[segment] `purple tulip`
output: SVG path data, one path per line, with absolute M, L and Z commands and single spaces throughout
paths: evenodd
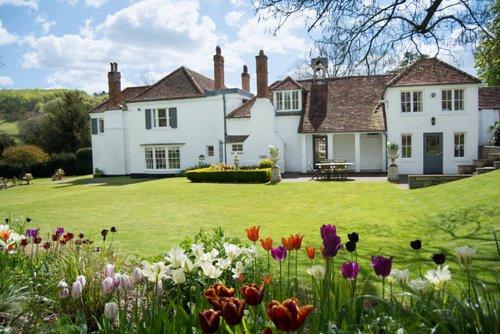
M 31 238 L 35 238 L 39 235 L 38 234 L 39 229 L 27 229 L 26 232 L 26 236 Z
M 275 260 L 279 261 L 283 261 L 286 259 L 287 253 L 287 249 L 283 246 L 279 246 L 279 247 L 271 249 L 271 255 Z
M 432 261 L 433 260 L 435 264 L 439 265 L 444 264 L 444 263 L 446 259 L 446 255 L 442 253 L 438 254 L 434 254 L 432 257 Z
M 323 252 L 323 256 L 327 258 L 335 257 L 336 256 L 339 249 L 343 249 L 343 245 L 339 236 L 335 235 L 329 235 L 324 238 L 323 241 L 324 248 Z
M 324 240 L 326 237 L 331 236 L 336 236 L 336 227 L 332 225 L 327 225 L 323 224 L 321 228 L 321 238 Z
M 389 257 L 391 258 L 386 258 L 382 256 L 372 256 L 372 264 L 369 264 L 369 266 L 372 266 L 377 276 L 385 278 L 386 277 L 390 275 L 392 264 L 393 256 Z
M 344 263 L 341 267 L 341 272 L 344 278 L 348 280 L 352 280 L 356 279 L 359 271 L 360 266 L 357 262 L 353 262 L 349 261 L 348 263 Z
M 32 219 L 31 218 L 27 218 L 26 220 L 27 222 L 31 222 Z
M 66 283 L 62 281 L 58 284 L 58 288 L 59 290 L 58 292 L 61 299 L 68 297 L 69 293 L 69 292 L 67 288 L 67 283 Z
M 60 235 L 64 234 L 64 228 L 57 228 L 55 234 L 58 236 L 62 236 Z
M 360 240 L 359 239 L 358 233 L 354 232 L 350 234 L 348 234 L 348 239 L 352 242 L 356 243 Z
M 356 242 L 350 241 L 349 241 L 345 244 L 347 251 L 352 252 L 354 252 L 356 249 Z
M 411 245 L 412 249 L 417 250 L 421 249 L 421 241 L 417 239 L 418 240 L 412 241 L 410 243 L 410 247 Z
M 114 288 L 113 279 L 110 277 L 106 277 L 102 283 L 102 294 L 104 298 L 105 298 L 109 297 L 114 290 Z

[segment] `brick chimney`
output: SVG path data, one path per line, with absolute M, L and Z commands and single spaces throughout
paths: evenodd
M 242 89 L 248 92 L 250 92 L 250 74 L 248 73 L 248 69 L 246 65 L 244 65 L 243 68 L 243 73 L 241 74 L 242 84 Z
M 256 58 L 256 64 L 257 86 L 257 98 L 268 98 L 268 75 L 267 56 L 264 55 L 264 51 L 260 50 L 259 54 Z
M 108 74 L 109 99 L 108 110 L 118 110 L 119 108 L 118 104 L 121 103 L 122 98 L 121 97 L 121 75 L 118 71 L 118 66 L 116 62 L 114 63 L 110 63 L 111 67 L 111 71 Z
M 224 58 L 221 54 L 221 49 L 218 45 L 216 48 L 216 53 L 213 57 L 214 63 L 214 89 L 216 90 L 224 88 Z

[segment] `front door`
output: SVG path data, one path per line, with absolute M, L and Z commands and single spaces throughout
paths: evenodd
M 424 133 L 424 174 L 443 174 L 443 153 L 442 133 Z
M 314 168 L 318 168 L 317 163 L 318 163 L 327 159 L 327 136 L 313 136 L 313 142 Z

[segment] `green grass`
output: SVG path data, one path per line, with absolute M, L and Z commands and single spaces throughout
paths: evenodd
M 0 131 L 2 131 L 8 134 L 12 135 L 18 144 L 22 141 L 18 138 L 19 130 L 17 126 L 18 125 L 18 121 L 12 122 L 5 122 L 5 119 L 1 118 L 0 119 Z
M 321 247 L 320 228 L 322 224 L 334 224 L 343 242 L 347 241 L 347 233 L 358 232 L 360 237 L 358 249 L 363 278 L 373 273 L 369 265 L 371 255 L 394 256 L 393 268 L 403 270 L 409 267 L 413 278 L 418 276 L 417 254 L 409 246 L 411 240 L 421 239 L 423 247 L 421 253 L 423 273 L 435 266 L 430 257 L 434 253 L 445 253 L 454 278 L 465 279 L 465 271 L 459 267 L 453 249 L 465 245 L 479 249 L 473 260 L 473 272 L 483 281 L 494 283 L 500 269 L 498 256 L 492 233 L 500 227 L 500 170 L 479 176 L 438 186 L 414 190 L 402 190 L 390 182 L 320 182 L 265 184 L 223 184 L 191 183 L 184 178 L 176 178 L 153 180 L 123 178 L 93 179 L 89 176 L 69 179 L 70 183 L 54 183 L 47 179 L 34 179 L 34 185 L 17 187 L 0 191 L 0 218 L 16 218 L 21 216 L 33 218 L 30 227 L 40 227 L 45 234 L 60 226 L 75 233 L 93 234 L 95 240 L 100 240 L 100 230 L 114 226 L 119 230 L 115 237 L 124 253 L 140 257 L 150 257 L 163 253 L 180 242 L 186 236 L 195 234 L 200 228 L 209 229 L 220 226 L 224 227 L 226 236 L 246 238 L 245 228 L 260 224 L 260 237 L 273 237 L 275 247 L 281 244 L 280 239 L 291 234 L 305 234 L 302 246 Z M 350 258 L 347 252 L 342 252 L 334 259 L 336 267 Z M 310 263 L 303 249 L 299 259 L 303 271 Z M 86 184 L 85 180 L 99 183 Z

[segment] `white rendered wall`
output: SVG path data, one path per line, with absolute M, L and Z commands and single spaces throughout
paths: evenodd
M 491 140 L 493 135 L 492 128 L 496 123 L 500 121 L 499 119 L 500 111 L 493 109 L 483 109 L 479 111 L 479 141 L 478 146 L 487 146 L 491 145 Z
M 477 159 L 478 145 L 478 84 L 462 84 L 460 85 L 444 85 L 401 87 L 392 87 L 388 88 L 385 95 L 386 103 L 387 133 L 387 141 L 396 142 L 401 146 L 401 134 L 412 134 L 412 158 L 408 159 L 396 158 L 400 174 L 423 174 L 424 156 L 424 133 L 442 133 L 443 147 L 443 174 L 458 174 L 458 165 L 473 165 L 472 159 Z M 446 112 L 442 111 L 441 89 L 464 89 L 465 99 L 465 111 Z M 423 112 L 413 113 L 401 113 L 401 92 L 413 92 L 418 91 L 423 92 Z M 465 158 L 454 158 L 454 132 L 465 132 Z M 436 120 L 435 125 L 430 124 L 433 116 Z
M 301 137 L 297 132 L 300 120 L 300 115 L 292 115 L 288 116 L 276 116 L 276 132 L 280 138 L 285 142 L 284 155 L 286 158 L 286 172 L 301 172 L 302 168 L 301 159 L 302 159 L 301 144 Z M 279 164 L 281 168 L 280 161 Z

